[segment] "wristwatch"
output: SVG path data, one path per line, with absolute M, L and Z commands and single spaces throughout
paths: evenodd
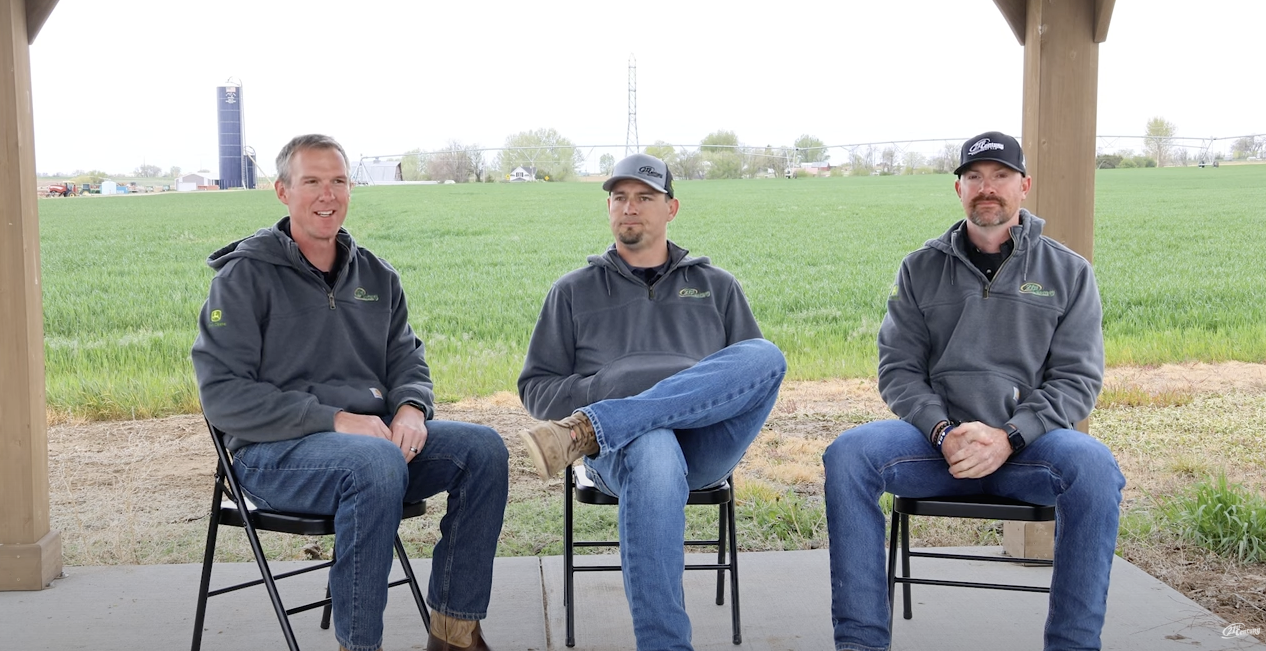
M 1027 443 L 1015 425 L 1011 423 L 1007 423 L 1004 428 L 1010 445 L 1013 452 L 1017 452 L 1024 448 Z
M 398 405 L 397 410 L 400 406 L 404 406 L 406 405 L 411 406 L 421 411 L 425 414 L 426 410 L 425 406 L 419 401 L 415 399 L 405 399 Z

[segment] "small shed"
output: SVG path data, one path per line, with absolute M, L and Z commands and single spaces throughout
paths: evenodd
M 100 186 L 100 194 L 105 195 L 111 195 L 119 193 L 119 187 L 117 183 L 111 180 L 103 180 Z

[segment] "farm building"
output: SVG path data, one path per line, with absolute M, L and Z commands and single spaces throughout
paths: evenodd
M 526 182 L 535 180 L 536 168 L 532 167 L 518 166 L 509 175 L 508 181 L 512 182 Z
M 831 165 L 825 161 L 816 161 L 814 162 L 801 162 L 799 168 L 801 174 L 806 174 L 812 176 L 824 176 L 828 175 L 831 169 Z
M 192 191 L 202 189 L 209 189 L 218 188 L 218 179 L 211 178 L 209 175 L 195 172 L 186 174 L 175 179 L 175 186 L 177 191 Z
M 397 161 L 368 161 L 362 160 L 357 166 L 352 176 L 353 182 L 359 185 L 375 185 L 403 183 L 401 162 Z

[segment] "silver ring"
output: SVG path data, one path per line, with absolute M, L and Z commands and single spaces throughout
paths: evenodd
M 415 447 L 411 447 L 410 446 L 409 451 L 415 454 L 421 451 L 417 448 Z

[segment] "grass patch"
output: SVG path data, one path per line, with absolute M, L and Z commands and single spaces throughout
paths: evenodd
M 197 412 L 198 406 L 189 355 L 211 274 L 204 261 L 212 250 L 274 222 L 286 212 L 268 190 L 68 199 L 39 203 L 48 403 L 57 418 L 110 419 Z M 780 180 L 680 181 L 682 212 L 671 228 L 672 239 L 734 273 L 742 283 L 765 335 L 786 352 L 791 380 L 873 376 L 877 360 L 875 342 L 889 288 L 902 258 L 962 216 L 948 175 Z M 544 294 L 555 280 L 610 244 L 602 191 L 588 182 L 356 187 L 348 227 L 359 243 L 394 263 L 410 299 L 412 325 L 425 342 L 441 401 L 513 390 Z M 1097 175 L 1095 266 L 1104 303 L 1107 363 L 1144 365 L 1187 361 L 1266 360 L 1266 256 L 1266 229 L 1256 207 L 1266 202 L 1266 166 L 1229 166 L 1214 175 L 1200 169 L 1104 170 Z M 1236 231 L 1236 246 L 1227 248 L 1211 222 Z
M 736 484 L 736 518 L 739 531 L 740 548 L 744 550 L 788 550 L 825 547 L 827 538 L 825 507 L 823 500 L 819 497 L 806 498 L 793 491 L 781 491 L 769 484 L 760 480 L 745 480 Z
M 1242 485 L 1229 482 L 1225 474 L 1221 473 L 1216 477 L 1199 483 L 1184 493 L 1161 500 L 1160 508 L 1168 526 L 1181 538 L 1221 555 L 1246 563 L 1266 563 L 1266 499 Z
M 1194 399 L 1194 392 L 1190 391 L 1167 389 L 1151 391 L 1132 385 L 1125 386 L 1105 386 L 1098 397 L 1096 404 L 1097 409 L 1117 407 L 1178 407 L 1190 404 Z

